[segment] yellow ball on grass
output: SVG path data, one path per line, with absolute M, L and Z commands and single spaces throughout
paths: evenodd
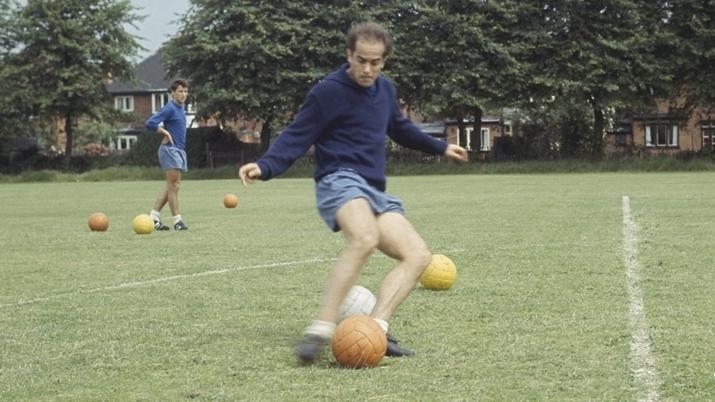
M 457 272 L 456 267 L 452 260 L 445 256 L 440 254 L 433 255 L 430 263 L 423 273 L 420 278 L 420 282 L 425 288 L 433 290 L 449 290 L 455 282 L 457 277 Z
M 153 220 L 149 215 L 145 214 L 140 214 L 135 217 L 132 224 L 134 232 L 138 234 L 149 234 L 153 232 L 154 228 L 154 224 Z

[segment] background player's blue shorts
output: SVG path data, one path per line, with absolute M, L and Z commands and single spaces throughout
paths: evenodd
M 373 211 L 377 215 L 387 212 L 396 212 L 404 215 L 404 208 L 400 199 L 378 190 L 368 184 L 364 178 L 351 169 L 340 169 L 323 177 L 316 184 L 316 197 L 318 212 L 326 224 L 334 231 L 340 230 L 335 218 L 338 211 L 345 203 L 356 198 L 363 198 L 368 201 Z
M 187 172 L 187 159 L 186 152 L 169 144 L 163 144 L 159 146 L 158 153 L 160 165 L 163 170 L 174 169 L 182 170 L 183 172 Z

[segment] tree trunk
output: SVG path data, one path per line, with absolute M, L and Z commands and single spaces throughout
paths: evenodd
M 260 156 L 266 153 L 270 146 L 270 142 L 272 134 L 272 126 L 271 128 L 272 117 L 269 117 L 263 122 L 260 134 L 261 145 L 260 152 Z
M 73 134 L 72 130 L 73 122 L 73 116 L 71 112 L 68 112 L 65 116 L 65 122 L 64 127 L 66 140 L 65 149 L 65 157 L 68 164 L 72 156 L 73 144 Z
M 481 136 L 481 130 L 483 111 L 480 107 L 474 107 L 474 121 L 471 141 L 472 147 L 475 151 L 479 151 L 482 149 Z
M 458 133 L 458 145 L 467 148 L 467 139 L 466 126 L 464 120 L 462 116 L 457 117 Z
M 605 119 L 602 107 L 598 101 L 594 100 L 592 104 L 593 107 L 594 117 L 593 135 L 591 143 L 591 153 L 593 159 L 601 159 L 603 152 L 603 135 L 605 127 Z

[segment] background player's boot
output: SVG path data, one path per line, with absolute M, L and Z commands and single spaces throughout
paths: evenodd
M 154 223 L 154 229 L 158 231 L 163 231 L 170 230 L 170 229 L 167 225 L 163 224 L 160 220 L 156 220 L 155 218 Z

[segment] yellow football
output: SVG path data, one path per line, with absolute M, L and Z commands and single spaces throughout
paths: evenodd
M 135 233 L 140 234 L 149 234 L 153 232 L 154 228 L 154 224 L 153 220 L 149 215 L 145 214 L 140 214 L 134 218 L 132 226 Z
M 455 282 L 457 277 L 457 272 L 456 267 L 452 261 L 446 256 L 439 254 L 434 254 L 430 263 L 423 273 L 420 278 L 420 282 L 425 288 L 433 290 L 445 290 L 450 289 Z

